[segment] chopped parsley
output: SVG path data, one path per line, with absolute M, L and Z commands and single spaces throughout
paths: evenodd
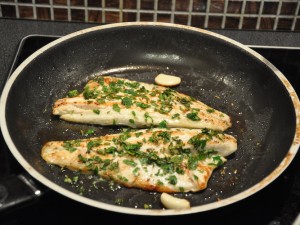
M 192 113 L 188 113 L 186 116 L 187 118 L 193 121 L 200 121 L 200 119 L 197 113 L 195 112 L 190 112 Z
M 81 134 L 85 136 L 91 135 L 95 133 L 95 130 L 93 129 L 88 129 L 88 130 L 84 132 L 84 131 L 81 130 Z
M 167 178 L 165 179 L 168 180 L 168 183 L 174 185 L 178 184 L 177 183 L 177 177 L 174 175 L 172 175 Z
M 115 199 L 115 204 L 118 205 L 122 205 L 124 201 L 124 199 L 122 198 L 119 198 Z
M 100 110 L 96 109 L 94 109 L 93 112 L 98 115 L 100 114 Z
M 170 118 L 175 119 L 180 119 L 180 115 L 181 114 L 177 113 L 175 114 Z
M 149 114 L 148 112 L 144 114 L 145 122 L 147 123 L 150 119 L 150 123 L 153 124 L 153 119 Z
M 96 99 L 100 93 L 95 87 L 93 90 L 90 90 L 89 86 L 86 86 L 84 89 L 84 90 L 83 94 L 84 98 L 88 100 L 89 99 Z
M 143 109 L 149 108 L 150 106 L 151 105 L 147 104 L 140 102 L 138 102 L 134 103 L 137 104 L 135 105 Z
M 113 104 L 113 110 L 117 112 L 121 112 L 119 111 L 121 110 L 118 104 Z
M 77 148 L 80 144 L 80 140 L 73 140 L 69 141 L 65 141 L 62 146 L 67 150 L 70 152 L 73 152 L 77 150 Z
M 160 122 L 158 126 L 160 128 L 167 128 L 167 122 L 168 121 L 164 120 Z
M 108 102 L 113 102 L 112 109 L 120 114 L 122 110 L 128 109 L 132 115 L 128 122 L 130 124 L 135 124 L 138 118 L 136 112 L 129 109 L 138 107 L 139 117 L 144 114 L 144 122 L 152 127 L 148 130 L 143 132 L 127 130 L 112 139 L 93 138 L 86 142 L 87 153 L 78 154 L 78 160 L 85 165 L 87 169 L 95 174 L 101 174 L 101 171 L 117 171 L 116 179 L 122 182 L 128 182 L 128 178 L 122 175 L 120 163 L 128 165 L 131 169 L 133 176 L 139 176 L 140 172 L 150 170 L 151 166 L 155 165 L 159 167 L 155 173 L 158 179 L 156 185 L 165 185 L 162 181 L 167 182 L 172 185 L 178 185 L 177 179 L 178 174 L 184 174 L 186 169 L 199 171 L 199 161 L 209 159 L 209 165 L 218 167 L 223 164 L 223 158 L 215 153 L 214 149 L 207 149 L 207 142 L 214 137 L 223 140 L 222 132 L 204 129 L 196 135 L 187 140 L 182 140 L 168 129 L 167 130 L 169 119 L 178 120 L 185 115 L 189 120 L 196 121 L 200 121 L 199 113 L 200 109 L 193 108 L 195 99 L 191 97 L 178 95 L 173 89 L 169 88 L 161 89 L 154 86 L 152 90 L 146 89 L 141 83 L 122 80 L 110 81 L 100 76 L 93 80 L 98 83 L 90 86 L 86 85 L 82 94 L 87 103 L 99 105 Z M 76 151 L 81 144 L 80 140 L 64 141 L 63 146 L 67 151 L 72 152 Z M 70 90 L 66 96 L 73 97 L 79 95 L 78 90 Z M 152 118 L 149 112 L 153 112 L 162 114 L 162 119 L 157 121 L 158 116 Z M 76 178 L 65 177 L 65 182 L 73 184 L 77 182 Z M 85 132 L 81 131 L 82 135 L 87 135 L 94 134 L 94 130 L 91 129 Z M 116 199 L 115 203 L 119 205 L 123 204 L 124 199 Z M 117 124 L 117 117 L 111 119 L 113 126 Z M 205 112 L 212 113 L 216 111 L 209 107 Z M 150 130 L 155 127 L 163 128 L 161 131 Z M 95 109 L 92 112 L 99 115 L 101 110 Z M 174 110 L 181 109 L 182 116 Z M 145 204 L 143 208 L 150 208 L 153 206 Z M 198 176 L 192 175 L 194 180 L 199 180 Z M 184 187 L 177 187 L 180 191 L 184 192 Z M 148 148 L 142 147 L 147 143 Z M 160 151 L 154 150 L 159 146 Z M 113 112 L 108 110 L 108 114 Z M 144 110 L 143 114 L 139 113 Z M 218 116 L 225 116 L 221 114 Z
M 74 97 L 75 97 L 79 95 L 79 92 L 76 90 L 72 90 L 67 93 L 67 97 L 71 97 L 69 98 Z
M 130 108 L 133 104 L 133 103 L 132 99 L 128 97 L 124 97 L 121 102 L 126 108 Z
M 133 176 L 138 176 L 139 174 L 139 173 L 140 168 L 139 167 L 135 167 L 133 171 L 131 172 L 135 175 Z
M 206 110 L 208 113 L 212 113 L 216 111 L 215 110 L 210 108 Z
M 150 204 L 144 204 L 144 209 L 152 209 L 152 205 Z
M 132 160 L 131 160 L 126 159 L 122 161 L 127 165 L 134 167 L 137 166 L 137 163 Z

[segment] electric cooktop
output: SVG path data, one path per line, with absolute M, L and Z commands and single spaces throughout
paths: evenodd
M 137 216 L 121 214 L 90 207 L 67 198 L 49 189 L 30 177 L 21 167 L 11 154 L 0 134 L 0 224 L 51 224 L 58 223 L 62 224 L 81 223 L 90 224 L 93 220 L 100 224 L 104 221 L 114 224 L 118 221 L 143 224 L 141 223 L 184 223 L 189 222 L 205 224 L 261 224 L 265 225 L 292 224 L 296 225 L 295 221 L 300 211 L 300 175 L 299 171 L 300 159 L 300 154 L 298 153 L 290 165 L 276 180 L 259 192 L 237 203 L 214 210 L 190 215 L 170 217 L 153 217 Z M 300 97 L 300 48 L 291 48 L 264 46 L 249 46 L 269 60 L 272 63 L 284 74 L 291 83 Z M 55 36 L 32 35 L 26 37 L 21 41 L 9 74 L 7 74 L 7 79 L 18 65 L 32 53 L 46 44 L 58 38 Z M 0 93 L 4 85 L 2 83 Z

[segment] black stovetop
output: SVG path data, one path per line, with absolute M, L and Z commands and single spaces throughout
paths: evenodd
M 41 197 L 29 201 L 30 204 L 20 207 L 14 207 L 10 210 L 0 215 L 0 224 L 33 224 L 37 223 L 50 224 L 56 223 L 67 224 L 82 222 L 88 224 L 93 222 L 102 223 L 103 220 L 115 224 L 117 221 L 135 223 L 181 223 L 191 221 L 204 224 L 266 224 L 270 225 L 285 224 L 292 224 L 300 211 L 300 174 L 298 170 L 300 163 L 300 156 L 298 153 L 290 166 L 276 180 L 259 192 L 245 199 L 231 205 L 218 209 L 206 212 L 183 216 L 155 217 L 135 216 L 111 212 L 87 206 L 67 198 L 44 187 L 40 183 L 36 182 L 44 193 Z M 269 60 L 286 76 L 300 97 L 300 49 L 294 49 L 267 47 L 256 47 L 252 46 L 252 48 Z M 11 74 L 17 66 L 32 53 L 44 45 L 56 39 L 58 37 L 32 35 L 25 38 L 21 42 L 14 61 L 10 71 Z M 24 173 L 24 171 L 8 150 L 1 136 L 0 139 L 0 187 L 2 182 L 13 177 Z M 2 91 L 3 85 L 0 87 Z

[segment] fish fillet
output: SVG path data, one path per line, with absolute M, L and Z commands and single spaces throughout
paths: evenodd
M 178 92 L 172 89 L 156 85 L 133 81 L 127 79 L 105 76 L 107 77 L 99 76 L 87 83 L 83 92 L 75 96 L 60 99 L 55 102 L 52 113 L 55 115 L 59 115 L 61 119 L 72 122 L 103 125 L 123 125 L 135 128 L 158 127 L 181 128 L 204 128 L 224 131 L 232 126 L 230 117 L 224 113 L 212 108 L 201 102 L 187 95 Z
M 237 150 L 237 141 L 233 136 L 216 131 L 207 129 L 196 129 L 174 128 L 167 129 L 159 128 L 154 128 L 150 129 L 143 129 L 102 136 L 94 138 L 65 141 L 54 141 L 48 142 L 42 147 L 41 156 L 47 163 L 57 165 L 61 167 L 85 173 L 95 173 L 106 179 L 110 179 L 127 187 L 131 187 L 154 191 L 171 193 L 178 192 L 196 192 L 205 189 L 214 169 L 226 162 L 226 157 Z

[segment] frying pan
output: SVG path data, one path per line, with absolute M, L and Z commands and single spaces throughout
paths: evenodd
M 280 71 L 259 54 L 238 42 L 208 31 L 187 26 L 162 23 L 135 22 L 97 26 L 76 32 L 53 41 L 30 56 L 17 68 L 5 86 L 1 98 L 0 110 L 1 120 L 1 129 L 6 143 L 14 156 L 30 175 L 48 187 L 67 197 L 87 205 L 111 211 L 139 215 L 175 215 L 188 214 L 211 210 L 231 204 L 251 196 L 265 187 L 277 178 L 288 166 L 296 154 L 299 147 L 299 100 L 292 86 Z M 172 74 L 182 77 L 182 83 L 173 89 L 191 96 L 231 116 L 233 125 L 227 132 L 238 139 L 238 149 L 235 154 L 228 157 L 228 161 L 213 173 L 205 190 L 195 193 L 179 193 L 174 196 L 190 200 L 191 209 L 173 210 L 165 210 L 160 201 L 160 193 L 125 188 L 91 175 L 82 175 L 47 164 L 40 156 L 41 147 L 46 142 L 52 140 L 66 140 L 83 138 L 82 131 L 95 128 L 97 136 L 119 132 L 123 127 L 111 126 L 103 126 L 69 123 L 50 114 L 54 101 L 65 96 L 70 89 L 82 89 L 87 81 L 97 75 L 107 75 L 121 77 L 153 84 L 155 76 L 160 73 Z M 71 184 L 66 181 L 66 177 L 72 178 L 78 175 L 78 181 Z M 151 209 L 144 209 L 145 205 L 151 206 Z

